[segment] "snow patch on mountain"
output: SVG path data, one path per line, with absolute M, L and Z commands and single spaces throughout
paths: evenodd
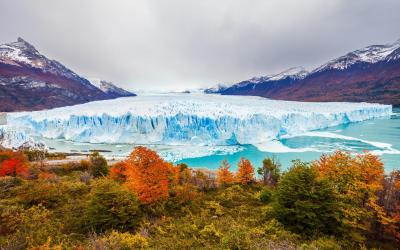
M 259 77 L 254 77 L 248 80 L 241 83 L 236 84 L 239 86 L 241 85 L 239 84 L 252 83 L 256 84 L 269 81 L 277 81 L 288 78 L 295 79 L 304 79 L 308 74 L 309 73 L 305 68 L 301 67 L 293 67 L 281 72 L 277 74 L 268 75 Z
M 43 66 L 41 60 L 33 60 L 34 56 L 39 57 L 41 56 L 39 52 L 32 46 L 21 38 L 18 38 L 17 42 L 15 42 L 8 44 L 0 44 L 0 62 L 13 65 L 19 66 L 17 62 L 29 65 L 36 68 L 39 68 Z M 29 55 L 25 52 L 29 51 L 31 55 Z
M 304 79 L 308 74 L 309 73 L 305 68 L 301 67 L 293 67 L 271 77 L 268 80 L 272 81 L 276 81 L 284 79 L 290 77 L 288 78 L 297 79 Z
M 225 85 L 221 84 L 215 86 L 207 89 L 203 92 L 208 93 L 217 93 L 222 91 L 230 87 L 241 88 L 249 86 L 252 86 L 253 90 L 255 88 L 257 84 L 269 82 L 273 82 L 283 80 L 289 78 L 293 80 L 304 79 L 309 73 L 305 68 L 301 67 L 294 67 L 289 69 L 288 69 L 277 74 L 267 75 L 266 76 L 254 77 L 248 80 L 240 82 L 230 86 Z
M 337 69 L 342 70 L 347 68 L 356 63 L 362 63 L 360 62 L 369 63 L 376 63 L 380 61 L 387 60 L 387 57 L 396 50 L 400 48 L 400 39 L 395 42 L 390 44 L 380 45 L 376 45 L 368 46 L 362 49 L 356 50 L 336 59 L 332 60 L 325 64 L 314 70 L 316 72 L 322 71 L 328 69 Z

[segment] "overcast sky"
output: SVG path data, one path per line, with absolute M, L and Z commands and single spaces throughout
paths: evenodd
M 352 50 L 369 45 L 389 43 L 400 38 L 400 0 L 178 0 L 116 0 L 112 1 L 92 0 L 0 0 L 0 43 L 12 42 L 20 36 L 32 44 L 41 52 L 51 59 L 56 59 L 80 75 L 104 79 L 131 90 L 179 90 L 213 85 L 217 83 L 231 83 L 257 76 L 275 73 L 294 66 L 303 66 L 310 69 Z

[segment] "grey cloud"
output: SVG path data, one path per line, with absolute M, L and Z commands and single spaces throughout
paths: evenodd
M 0 4 L 1 16 L 0 42 L 10 42 L 20 36 L 29 41 L 50 58 L 57 59 L 81 75 L 105 79 L 132 90 L 142 89 L 165 90 L 202 87 L 221 82 L 234 82 L 255 76 L 273 73 L 295 66 L 303 66 L 311 68 L 354 49 L 372 44 L 392 42 L 400 37 L 400 16 L 397 12 L 400 8 L 400 0 L 332 0 L 328 1 L 314 0 L 196 0 L 121 0 L 115 1 L 85 0 L 66 0 L 62 1 L 46 0 L 2 0 Z

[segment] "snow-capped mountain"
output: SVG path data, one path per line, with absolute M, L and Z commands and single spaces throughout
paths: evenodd
M 117 93 L 109 94 L 92 85 L 88 80 L 80 76 L 57 61 L 49 59 L 43 55 L 30 44 L 21 38 L 14 42 L 0 45 L 0 111 L 36 110 L 84 103 L 89 101 L 110 99 L 126 95 L 118 95 Z
M 44 73 L 48 73 L 74 80 L 80 81 L 89 87 L 91 87 L 89 83 L 84 79 L 55 60 L 51 60 L 42 55 L 30 44 L 21 38 L 18 38 L 17 42 L 13 42 L 9 44 L 4 44 L 0 45 L 0 63 L 7 64 L 19 67 L 30 67 L 41 71 Z
M 376 45 L 368 46 L 362 49 L 356 50 L 338 58 L 331 61 L 321 66 L 314 70 L 314 72 L 325 71 L 323 70 L 334 69 L 343 70 L 348 68 L 353 65 L 359 63 L 367 63 L 372 64 L 389 59 L 388 56 L 396 50 L 400 48 L 400 39 L 394 43 L 383 45 Z
M 90 78 L 89 81 L 90 79 L 91 84 L 95 86 L 105 93 L 111 96 L 119 97 L 136 96 L 135 94 L 118 87 L 111 82 L 105 81 L 106 80 L 94 79 Z
M 218 93 L 228 95 L 254 95 L 277 99 L 304 101 L 361 101 L 376 102 L 396 105 L 400 105 L 400 40 L 393 43 L 382 45 L 372 45 L 349 53 L 326 63 L 309 72 L 302 68 L 292 68 L 279 74 L 253 78 L 233 85 L 212 91 L 212 93 Z
M 236 90 L 244 91 L 245 90 L 252 92 L 260 86 L 256 85 L 269 84 L 274 84 L 278 83 L 282 81 L 288 82 L 305 78 L 309 73 L 305 68 L 301 67 L 293 67 L 279 73 L 275 74 L 251 78 L 251 79 L 240 82 L 231 86 L 228 86 L 221 84 L 212 87 L 205 90 L 205 93 L 223 93 L 230 94 Z

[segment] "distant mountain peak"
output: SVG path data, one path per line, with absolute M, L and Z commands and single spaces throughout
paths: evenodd
M 136 94 L 130 92 L 118 87 L 111 82 L 99 79 L 94 78 L 90 78 L 89 80 L 91 84 L 98 88 L 99 89 L 103 92 L 109 95 L 115 95 L 116 97 L 127 96 L 136 96 Z
M 385 60 L 389 55 L 395 51 L 400 48 L 400 39 L 394 42 L 382 45 L 372 45 L 350 52 L 345 55 L 338 58 L 334 59 L 314 70 L 313 72 L 318 72 L 330 69 L 344 70 L 356 63 L 376 63 Z
M 24 45 L 26 47 L 30 48 L 34 48 L 34 46 L 22 38 L 20 37 L 18 37 L 17 40 L 16 44 L 17 43 Z
M 17 38 L 17 42 L 23 43 L 27 43 L 23 38 L 19 37 Z

